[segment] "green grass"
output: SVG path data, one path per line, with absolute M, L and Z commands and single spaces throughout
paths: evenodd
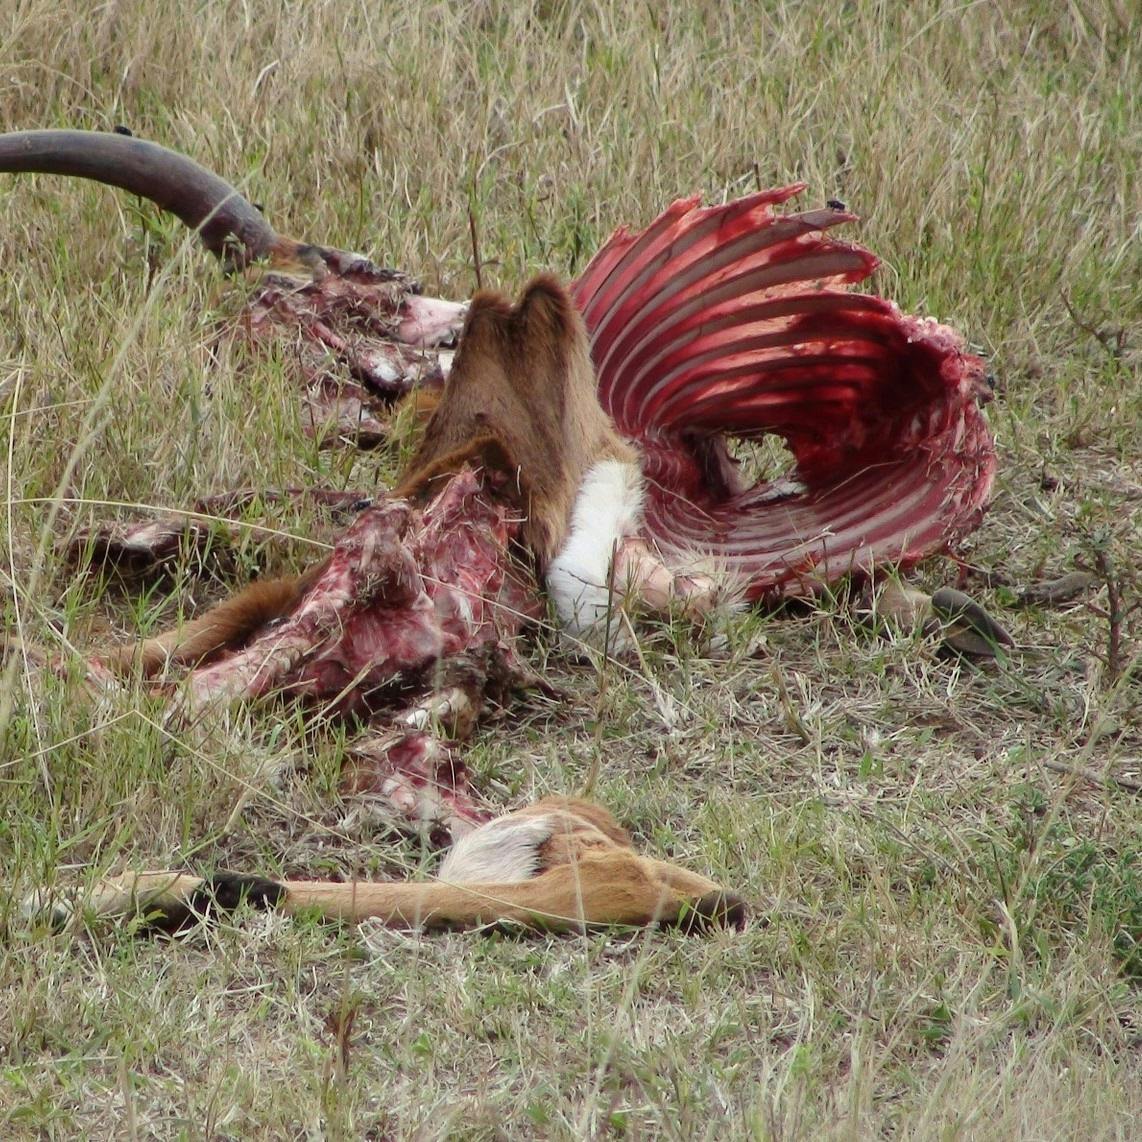
M 44 678 L 10 649 L 0 705 L 9 722 L 0 761 L 0 947 L 0 1135 L 20 1137 L 708 1137 L 1129 1138 L 1142 1114 L 1139 941 L 1142 937 L 1140 611 L 1126 616 L 1119 676 L 1107 670 L 1108 620 L 1084 603 L 1016 610 L 1017 587 L 1108 555 L 1128 606 L 1138 603 L 1142 516 L 1141 22 L 1129 3 L 677 3 L 279 3 L 93 6 L 32 1 L 0 11 L 0 128 L 129 125 L 238 181 L 281 232 L 364 252 L 419 274 L 430 292 L 463 297 L 474 289 L 467 211 L 477 217 L 485 281 L 512 290 L 538 268 L 573 274 L 618 224 L 643 224 L 673 199 L 700 189 L 710 200 L 803 178 L 806 205 L 840 197 L 864 219 L 850 233 L 883 257 L 874 285 L 908 308 L 954 323 L 989 354 L 999 393 L 989 412 L 1002 458 L 994 505 L 965 555 L 1015 586 L 970 586 L 1013 629 L 1021 649 L 1009 662 L 979 670 L 939 661 L 921 638 L 873 635 L 829 600 L 807 615 L 741 615 L 718 654 L 671 631 L 646 644 L 641 665 L 597 676 L 543 644 L 533 662 L 571 695 L 565 705 L 526 699 L 481 727 L 467 754 L 478 786 L 504 805 L 579 788 L 597 764 L 599 795 L 648 846 L 743 890 L 756 905 L 749 929 L 700 941 L 656 933 L 583 938 L 423 937 L 254 917 L 176 942 L 56 934 L 19 920 L 12 903 L 35 885 L 73 885 L 124 867 L 256 868 L 267 873 L 397 876 L 426 872 L 433 854 L 354 819 L 335 793 L 343 736 L 261 707 L 209 728 L 167 722 L 156 698 L 128 690 L 92 707 L 78 699 L 78 680 Z M 86 523 L 242 486 L 370 487 L 391 477 L 394 457 L 314 450 L 280 362 L 209 356 L 212 328 L 241 298 L 176 226 L 115 191 L 56 179 L 3 176 L 0 200 L 0 416 L 3 420 L 0 597 L 5 631 L 69 655 L 168 621 L 222 589 L 191 567 L 142 599 L 74 571 L 63 548 Z M 285 511 L 289 544 L 250 536 L 223 578 L 301 562 L 329 529 Z M 921 574 L 928 585 L 953 581 L 954 567 L 938 560 Z

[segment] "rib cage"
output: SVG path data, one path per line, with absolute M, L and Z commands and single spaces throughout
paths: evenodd
M 796 184 L 707 208 L 694 198 L 677 201 L 640 234 L 619 230 L 597 254 L 572 288 L 590 332 L 602 403 L 623 432 L 641 443 L 649 486 L 645 531 L 670 556 L 704 553 L 744 583 L 749 597 L 811 594 L 848 573 L 872 573 L 879 564 L 908 565 L 947 546 L 979 523 L 995 472 L 994 444 L 978 404 L 990 395 L 982 359 L 965 351 L 957 333 L 933 321 L 904 316 L 891 301 L 849 290 L 877 267 L 876 257 L 858 245 L 832 240 L 824 231 L 855 216 L 834 209 L 779 215 L 772 210 L 804 188 Z M 755 439 L 769 433 L 782 437 L 796 460 L 796 482 L 743 487 L 724 438 Z

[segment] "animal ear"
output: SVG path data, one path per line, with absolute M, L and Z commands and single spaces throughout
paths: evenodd
M 482 291 L 472 299 L 450 374 L 439 399 L 439 412 L 453 419 L 458 415 L 467 420 L 476 410 L 485 408 L 483 399 L 477 400 L 473 409 L 462 395 L 470 393 L 493 395 L 501 387 L 508 387 L 506 368 L 513 339 L 513 310 L 505 298 L 489 291 Z M 460 423 L 452 423 L 450 432 L 453 436 L 459 431 Z
M 512 314 L 510 303 L 501 295 L 492 291 L 480 291 L 472 297 L 459 344 L 459 353 L 453 368 L 453 373 L 465 355 L 490 352 L 493 346 L 504 338 L 506 325 Z
M 516 310 L 518 323 L 521 327 L 522 341 L 530 348 L 542 345 L 561 348 L 581 334 L 585 342 L 586 336 L 573 303 L 561 283 L 551 275 L 542 274 L 532 279 L 523 292 Z

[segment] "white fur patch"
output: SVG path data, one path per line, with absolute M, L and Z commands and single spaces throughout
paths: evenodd
M 568 539 L 547 570 L 546 585 L 563 626 L 575 634 L 585 634 L 606 620 L 609 607 L 616 609 L 622 599 L 624 584 L 610 586 L 612 560 L 617 544 L 638 532 L 645 493 L 642 477 L 637 463 L 608 459 L 596 463 L 586 474 L 580 486 L 573 509 Z
M 549 840 L 554 831 L 553 817 L 547 815 L 520 818 L 510 816 L 497 819 L 460 838 L 449 851 L 437 874 L 439 880 L 451 883 L 514 883 L 530 879 L 540 871 L 540 847 Z

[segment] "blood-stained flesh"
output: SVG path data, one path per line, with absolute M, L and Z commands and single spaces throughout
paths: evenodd
M 991 397 L 984 366 L 954 331 L 930 319 L 904 316 L 891 301 L 849 289 L 874 271 L 877 259 L 861 247 L 831 239 L 824 231 L 854 217 L 834 209 L 779 215 L 772 209 L 804 188 L 792 185 L 705 209 L 693 198 L 677 202 L 638 235 L 620 230 L 597 254 L 572 289 L 590 332 L 601 400 L 621 431 L 640 443 L 648 489 L 644 534 L 680 565 L 703 554 L 745 586 L 748 597 L 811 594 L 845 576 L 910 564 L 945 548 L 978 524 L 995 476 L 995 449 L 979 405 Z M 756 440 L 768 434 L 782 438 L 796 465 L 781 481 L 748 486 L 738 472 L 726 439 Z
M 491 487 L 487 474 L 466 468 L 449 480 L 422 511 L 399 499 L 387 499 L 361 513 L 338 542 L 324 570 L 288 616 L 262 630 L 248 645 L 192 672 L 187 684 L 186 699 L 193 707 L 278 692 L 328 704 L 330 709 L 365 711 L 376 698 L 424 688 L 429 673 L 440 661 L 496 643 L 509 647 L 522 626 L 542 613 L 535 582 L 507 550 L 519 527 L 518 514 Z

